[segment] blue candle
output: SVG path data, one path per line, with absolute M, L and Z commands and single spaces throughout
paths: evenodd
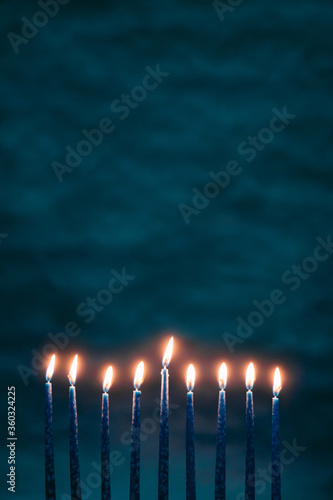
M 279 368 L 276 368 L 274 378 L 273 390 L 272 409 L 272 473 L 271 496 L 272 500 L 281 500 L 281 481 L 280 476 L 281 472 L 280 457 L 280 443 L 279 420 L 279 395 L 281 388 L 281 378 Z
M 55 480 L 54 457 L 53 428 L 53 412 L 52 389 L 52 385 L 51 380 L 53 375 L 55 362 L 55 355 L 52 355 L 52 357 L 46 372 L 45 395 L 45 496 L 46 500 L 55 500 L 56 496 L 55 491 Z
M 217 433 L 216 454 L 215 484 L 215 500 L 225 500 L 226 496 L 226 466 L 225 462 L 226 456 L 226 399 L 225 390 L 227 382 L 227 368 L 225 363 L 222 363 L 219 372 L 219 384 L 220 390 L 219 394 L 218 415 Z
M 69 392 L 69 405 L 70 427 L 70 473 L 71 495 L 71 500 L 81 500 L 81 490 L 80 479 L 79 462 L 78 439 L 78 428 L 77 415 L 76 394 L 75 387 L 77 367 L 77 354 L 74 358 L 68 378 L 70 383 Z
M 195 462 L 194 427 L 194 413 L 193 392 L 195 381 L 195 373 L 194 366 L 190 363 L 187 373 L 187 391 L 188 389 L 187 398 L 186 425 L 186 500 L 195 500 L 196 498 Z
M 254 438 L 254 419 L 253 396 L 252 390 L 254 382 L 255 376 L 253 363 L 250 363 L 247 370 L 246 379 L 246 386 L 247 390 L 246 401 L 246 467 L 245 490 L 245 500 L 255 500 L 255 461 Z
M 113 375 L 112 367 L 110 366 L 106 372 L 103 386 L 102 405 L 101 428 L 101 496 L 102 500 L 110 500 L 111 496 L 110 464 L 110 446 L 109 423 L 109 396 L 108 392 L 111 386 Z
M 160 423 L 159 446 L 159 458 L 158 481 L 158 500 L 168 500 L 169 494 L 169 373 L 167 368 L 171 359 L 174 339 L 171 337 L 162 361 L 163 368 L 161 374 L 161 389 L 160 412 Z
M 140 398 L 141 394 L 140 387 L 143 380 L 144 370 L 144 363 L 141 361 L 137 367 L 134 379 L 134 385 L 132 409 L 132 422 L 131 445 L 130 474 L 130 500 L 140 500 Z

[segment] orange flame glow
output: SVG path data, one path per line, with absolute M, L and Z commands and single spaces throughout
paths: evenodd
M 53 354 L 52 356 L 46 372 L 46 381 L 49 382 L 50 382 L 53 376 L 55 364 L 55 355 Z
M 187 371 L 187 390 L 190 392 L 192 392 L 194 388 L 195 382 L 195 370 L 193 364 L 190 364 Z
M 139 390 L 141 385 L 143 381 L 144 375 L 144 363 L 142 360 L 138 365 L 136 369 L 133 385 L 136 390 Z
M 108 392 L 111 386 L 113 377 L 113 370 L 112 366 L 109 366 L 106 372 L 103 385 L 103 390 L 106 394 Z
M 225 389 L 227 384 L 227 367 L 225 363 L 223 362 L 220 367 L 219 372 L 219 385 L 220 389 Z
M 71 385 L 75 385 L 76 379 L 77 371 L 78 355 L 75 355 L 71 367 L 68 377 L 70 384 Z
M 273 394 L 276 397 L 278 397 L 281 390 L 282 389 L 281 376 L 279 368 L 277 367 L 274 374 Z
M 174 338 L 172 337 L 171 337 L 168 343 L 164 356 L 163 355 L 162 365 L 165 369 L 169 364 L 172 356 L 174 342 Z
M 255 376 L 255 372 L 253 363 L 251 362 L 248 367 L 247 369 L 246 376 L 246 386 L 247 390 L 252 390 L 254 384 Z

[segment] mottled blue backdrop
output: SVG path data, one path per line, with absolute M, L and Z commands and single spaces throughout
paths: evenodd
M 332 489 L 332 267 L 332 110 L 332 40 L 333 4 L 328 0 L 303 0 L 299 2 L 230 1 L 172 0 L 167 2 L 102 0 L 1 1 L 1 215 L 0 228 L 1 296 L 1 376 L 5 386 L 17 386 L 17 500 L 42 499 L 44 494 L 43 403 L 44 370 L 51 350 L 58 352 L 54 384 L 54 414 L 57 499 L 65 500 L 69 492 L 68 415 L 67 374 L 73 353 L 79 353 L 78 394 L 80 453 L 84 500 L 101 498 L 98 483 L 101 384 L 108 362 L 115 366 L 115 381 L 110 393 L 113 498 L 126 499 L 129 491 L 129 437 L 132 373 L 138 360 L 146 360 L 147 372 L 142 391 L 142 500 L 157 498 L 157 423 L 160 364 L 169 329 L 176 334 L 175 354 L 170 366 L 171 400 L 170 500 L 182 500 L 185 495 L 185 371 L 190 361 L 198 368 L 195 392 L 198 499 L 213 497 L 218 364 L 225 359 L 229 368 L 227 434 L 227 486 L 229 499 L 242 500 L 245 461 L 244 374 L 248 361 L 254 361 L 257 372 L 254 397 L 259 500 L 269 500 L 271 384 L 275 365 L 281 366 L 284 384 L 281 394 L 281 436 L 284 450 L 296 443 L 299 451 L 288 453 L 282 476 L 283 499 L 329 500 Z M 2 492 L 7 493 L 6 394 L 2 400 Z M 215 173 L 221 185 L 212 184 Z

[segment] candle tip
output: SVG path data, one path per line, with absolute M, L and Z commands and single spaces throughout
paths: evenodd
M 113 377 L 113 370 L 112 366 L 109 366 L 106 372 L 103 384 L 103 392 L 107 393 L 109 390 L 111 386 Z
M 138 365 L 136 369 L 133 385 L 134 385 L 134 389 L 139 390 L 141 385 L 143 381 L 144 375 L 144 363 L 142 360 Z
M 70 371 L 68 377 L 71 387 L 73 385 L 75 385 L 77 372 L 77 369 L 78 355 L 76 354 L 73 360 Z
M 55 364 L 55 354 L 52 355 L 52 356 L 46 372 L 46 381 L 49 382 L 50 382 L 53 376 Z
M 255 379 L 255 372 L 253 363 L 251 362 L 248 367 L 247 369 L 246 376 L 246 386 L 247 390 L 252 390 L 253 388 L 254 383 Z
M 171 360 L 173 349 L 174 341 L 174 337 L 171 337 L 168 343 L 164 356 L 163 355 L 162 365 L 164 368 L 168 367 L 169 364 Z
M 226 388 L 227 384 L 227 367 L 225 362 L 223 362 L 220 367 L 219 372 L 219 379 L 218 377 L 219 382 L 219 386 L 221 390 Z
M 193 364 L 190 364 L 187 371 L 187 390 L 190 392 L 192 392 L 194 388 L 195 382 L 195 370 Z
M 273 392 L 273 396 L 278 397 L 281 390 L 282 389 L 281 376 L 279 368 L 277 367 L 274 374 Z

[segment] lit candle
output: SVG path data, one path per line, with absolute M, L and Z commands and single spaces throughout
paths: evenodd
M 110 500 L 111 496 L 110 467 L 110 453 L 109 430 L 109 396 L 108 392 L 112 384 L 113 370 L 111 366 L 109 366 L 106 372 L 103 385 L 102 405 L 101 426 L 101 493 L 102 500 Z
M 169 373 L 167 368 L 171 359 L 174 339 L 171 337 L 163 358 L 162 363 L 163 368 L 161 372 L 161 390 L 160 413 L 160 423 L 159 446 L 159 458 L 158 481 L 158 500 L 167 500 L 169 496 L 169 419 Z
M 225 390 L 227 383 L 227 368 L 225 363 L 222 363 L 219 370 L 219 385 L 220 389 L 219 393 L 218 414 L 217 432 L 216 455 L 215 484 L 215 500 L 225 500 L 226 476 L 225 468 L 226 446 L 226 397 Z
M 246 468 L 245 491 L 245 500 L 254 500 L 255 496 L 255 462 L 254 439 L 254 419 L 253 396 L 252 389 L 254 384 L 255 376 L 254 367 L 253 363 L 250 363 L 247 369 L 246 378 L 246 386 L 247 390 L 246 401 Z
M 79 462 L 78 439 L 77 405 L 76 402 L 76 392 L 75 387 L 77 368 L 77 364 L 78 356 L 76 355 L 72 363 L 68 377 L 70 385 L 69 390 L 69 406 L 70 428 L 70 472 L 71 494 L 71 500 L 81 500 L 81 490 L 80 479 Z
M 49 365 L 46 372 L 45 395 L 45 490 L 46 500 L 55 500 L 56 496 L 55 491 L 55 481 L 54 458 L 53 428 L 53 411 L 52 388 L 51 380 L 54 372 L 55 360 L 55 355 L 52 355 Z
M 143 380 L 144 372 L 144 363 L 141 361 L 137 367 L 134 379 L 133 403 L 132 406 L 132 423 L 131 446 L 130 478 L 130 500 L 140 500 L 140 401 L 141 391 L 139 390 Z
M 187 401 L 186 424 L 186 500 L 195 500 L 196 498 L 195 464 L 195 456 L 194 433 L 194 413 L 193 392 L 195 381 L 195 373 L 194 366 L 190 364 L 187 371 Z
M 281 377 L 280 373 L 279 368 L 276 368 L 274 376 L 273 392 L 272 407 L 272 475 L 271 496 L 272 500 L 281 500 L 281 482 L 280 475 L 281 471 L 280 460 L 280 443 L 279 420 L 279 394 L 282 387 L 281 382 Z

